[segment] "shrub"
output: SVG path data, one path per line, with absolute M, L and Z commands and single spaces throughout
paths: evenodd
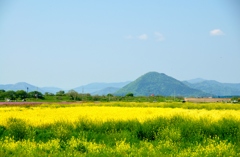
M 26 122 L 20 119 L 14 118 L 9 118 L 7 124 L 8 124 L 7 127 L 7 132 L 9 133 L 10 137 L 13 137 L 15 141 L 16 140 L 23 140 L 27 135 L 27 127 Z

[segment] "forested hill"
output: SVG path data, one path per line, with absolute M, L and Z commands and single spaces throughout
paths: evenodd
M 148 96 L 154 94 L 154 95 L 173 96 L 211 96 L 211 95 L 196 89 L 191 88 L 186 85 L 180 81 L 177 80 L 163 73 L 151 72 L 149 72 L 138 78 L 134 81 L 125 86 L 116 92 L 115 95 L 125 95 L 128 93 L 132 93 L 137 96 Z

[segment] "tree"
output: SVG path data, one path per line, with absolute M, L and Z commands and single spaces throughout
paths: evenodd
M 126 96 L 129 97 L 133 97 L 135 95 L 132 93 L 127 93 Z
M 107 93 L 108 101 L 110 101 L 110 98 L 113 97 L 113 94 L 109 93 L 108 95 Z
M 101 97 L 103 96 L 96 95 L 92 96 L 92 100 L 95 101 L 99 101 L 103 98 Z
M 0 90 L 0 100 L 4 100 L 5 96 L 5 90 Z
M 23 90 L 20 90 L 16 91 L 16 97 L 22 99 L 28 98 L 27 97 L 27 92 Z
M 43 95 L 48 96 L 54 96 L 54 94 L 49 92 L 45 92 L 45 94 Z
M 78 92 L 77 92 L 74 90 L 69 90 L 67 94 L 67 95 L 71 97 L 71 99 L 76 100 L 78 97 Z
M 113 94 L 110 93 L 106 95 L 109 97 L 113 97 Z
M 64 96 L 65 94 L 66 93 L 62 90 L 61 90 L 55 94 L 57 95 L 55 96 Z
M 33 92 L 29 92 L 28 95 L 29 98 L 35 98 L 38 99 L 36 98 L 43 99 L 44 98 L 42 93 L 37 91 L 31 91 Z
M 231 98 L 231 101 L 234 103 L 236 103 L 240 101 L 240 97 L 235 96 Z
M 15 100 L 16 98 L 16 92 L 12 90 L 8 90 L 10 91 L 6 91 L 5 94 L 5 99 Z

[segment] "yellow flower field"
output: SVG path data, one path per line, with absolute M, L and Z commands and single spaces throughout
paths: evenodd
M 215 121 L 223 118 L 230 117 L 239 120 L 240 118 L 240 110 L 207 110 L 203 109 L 199 110 L 195 109 L 188 110 L 190 109 L 174 108 L 165 108 L 143 107 L 119 107 L 97 106 L 83 106 L 79 105 L 76 105 L 68 107 L 59 107 L 55 106 L 47 107 L 40 107 L 42 106 L 36 107 L 8 107 L 0 108 L 0 125 L 5 125 L 7 119 L 11 118 L 15 118 L 22 119 L 28 123 L 35 126 L 45 124 L 49 124 L 53 123 L 57 121 L 63 121 L 74 122 L 82 118 L 89 119 L 96 122 L 104 122 L 110 120 L 131 120 L 136 119 L 141 122 L 143 121 L 161 116 L 162 117 L 171 117 L 177 115 L 185 116 L 189 118 L 197 119 L 202 118 L 207 118 L 211 121 Z
M 6 106 L 0 107 L 0 156 L 183 156 L 240 156 L 240 110 L 238 105 L 219 103 L 206 103 L 200 104 L 186 103 L 184 104 L 176 102 L 170 103 L 150 103 L 146 102 L 142 103 L 132 102 L 107 102 L 103 103 L 55 104 L 44 104 L 36 106 Z

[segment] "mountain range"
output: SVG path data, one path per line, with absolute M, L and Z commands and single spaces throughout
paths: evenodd
M 126 85 L 130 83 L 130 81 L 125 81 L 127 82 L 110 83 L 93 83 L 77 87 L 72 90 L 74 90 L 78 92 L 79 93 L 92 93 L 90 94 L 95 93 L 97 95 L 103 95 L 98 93 L 106 93 L 107 91 L 111 91 L 112 94 L 114 92 Z
M 203 81 L 192 83 L 185 81 L 182 82 L 191 88 L 197 89 L 202 91 L 208 93 L 212 94 L 216 96 L 235 96 L 240 95 L 240 83 L 236 84 L 232 83 L 222 83 L 212 80 L 201 80 Z
M 25 82 L 18 82 L 20 83 L 12 84 L 0 85 L 0 89 L 4 89 L 6 91 L 11 90 L 15 91 L 20 90 L 24 90 L 29 92 L 34 91 L 38 91 L 42 93 L 46 92 L 45 91 L 44 88 L 40 88 L 36 86 L 29 84 Z
M 72 89 L 80 93 L 89 93 L 93 95 L 107 95 L 107 94 L 116 92 L 118 90 L 129 83 L 131 82 L 129 81 L 125 81 L 127 82 L 108 83 L 93 83 L 81 86 Z M 39 87 L 29 84 L 25 82 L 18 82 L 20 83 L 12 84 L 8 84 L 4 85 L 0 84 L 0 89 L 2 89 L 6 91 L 11 90 L 15 91 L 20 90 L 24 90 L 29 92 L 34 91 L 38 91 L 42 93 L 48 92 L 51 93 L 55 94 L 59 91 L 62 90 L 66 92 L 69 90 L 64 90 L 60 88 L 56 87 Z
M 207 80 L 199 78 L 186 81 L 180 81 L 163 73 L 154 72 L 150 72 L 141 76 L 133 81 L 110 83 L 93 83 L 77 87 L 72 89 L 80 93 L 89 93 L 92 95 L 106 95 L 110 93 L 116 95 L 124 96 L 128 93 L 132 93 L 136 96 L 148 96 L 154 94 L 154 95 L 173 96 L 183 96 L 188 97 L 192 96 L 194 97 L 227 96 L 240 96 L 240 83 L 222 83 L 212 80 Z M 42 93 L 49 92 L 54 94 L 59 91 L 64 89 L 53 87 L 39 87 L 23 82 L 18 82 L 20 83 L 12 84 L 0 85 L 0 89 L 17 91 L 18 90 L 24 90 L 29 92 L 32 91 L 38 91 Z M 69 90 L 63 90 L 66 92 Z

